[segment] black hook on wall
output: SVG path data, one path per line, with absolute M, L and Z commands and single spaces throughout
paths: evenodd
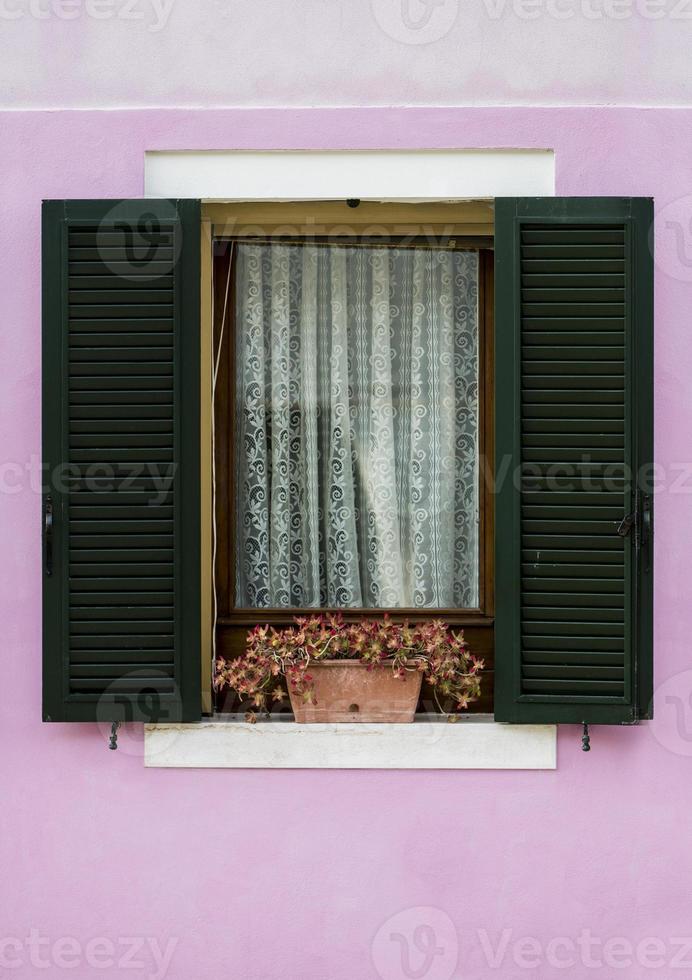
M 583 721 L 582 746 L 582 751 L 586 752 L 590 751 L 590 740 L 589 727 L 587 723 Z

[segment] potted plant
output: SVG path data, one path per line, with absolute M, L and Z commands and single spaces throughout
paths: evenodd
M 412 625 L 393 622 L 388 616 L 347 624 L 339 614 L 296 617 L 294 627 L 280 629 L 258 625 L 249 632 L 245 654 L 235 659 L 216 661 L 216 688 L 228 687 L 253 706 L 245 717 L 255 721 L 255 711 L 268 711 L 270 704 L 282 701 L 286 695 L 278 679 L 284 676 L 296 722 L 412 722 L 424 677 L 431 686 L 437 705 L 448 718 L 441 699 L 461 710 L 479 696 L 482 661 L 469 652 L 461 632 L 454 633 L 439 619 Z

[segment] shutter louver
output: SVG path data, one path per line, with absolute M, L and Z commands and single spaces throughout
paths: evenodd
M 508 484 L 499 489 L 497 535 L 497 649 L 500 660 L 496 704 L 497 720 L 628 722 L 648 714 L 651 640 L 646 631 L 651 574 L 641 560 L 643 537 L 641 517 L 645 497 L 636 476 L 652 454 L 637 417 L 651 412 L 651 317 L 641 289 L 651 276 L 647 245 L 648 223 L 634 220 L 627 200 L 556 199 L 499 201 L 496 214 L 497 354 L 497 471 L 511 459 Z M 636 511 L 637 517 L 629 535 L 617 533 L 623 518 Z
M 44 463 L 49 464 L 53 502 L 53 574 L 44 576 L 44 717 L 48 720 L 190 720 L 200 715 L 199 688 L 199 223 L 197 202 L 133 201 L 129 202 L 46 202 L 44 215 Z

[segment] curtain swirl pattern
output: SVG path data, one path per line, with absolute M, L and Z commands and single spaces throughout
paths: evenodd
M 479 491 L 478 408 L 478 252 L 449 249 L 238 243 L 235 264 L 235 576 L 236 606 L 248 608 L 381 608 L 396 607 L 473 608 L 478 606 Z

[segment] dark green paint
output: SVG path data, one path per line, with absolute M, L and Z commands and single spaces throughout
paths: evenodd
M 652 200 L 619 198 L 497 199 L 495 219 L 496 304 L 496 472 L 511 474 L 500 482 L 496 496 L 496 659 L 495 718 L 500 721 L 544 723 L 572 722 L 629 723 L 652 716 L 652 560 L 634 546 L 635 536 L 617 537 L 616 525 L 642 496 L 653 453 L 653 274 L 649 240 L 653 217 Z M 570 491 L 549 467 L 579 459 L 588 456 L 580 472 L 593 478 L 589 490 Z M 623 483 L 619 469 L 625 461 L 638 476 L 631 488 Z M 511 476 L 522 462 L 531 468 L 516 485 Z
M 200 717 L 200 592 L 199 381 L 200 209 L 198 201 L 50 201 L 43 207 L 43 459 L 54 507 L 52 576 L 44 575 L 44 721 L 193 721 Z M 152 490 L 160 488 L 146 467 L 159 464 L 158 478 L 170 473 L 170 485 L 152 503 Z M 88 470 L 97 463 L 110 466 L 109 476 L 99 482 Z M 133 479 L 131 464 L 144 465 Z M 142 242 L 149 248 L 142 264 Z M 120 221 L 133 230 L 117 229 Z

